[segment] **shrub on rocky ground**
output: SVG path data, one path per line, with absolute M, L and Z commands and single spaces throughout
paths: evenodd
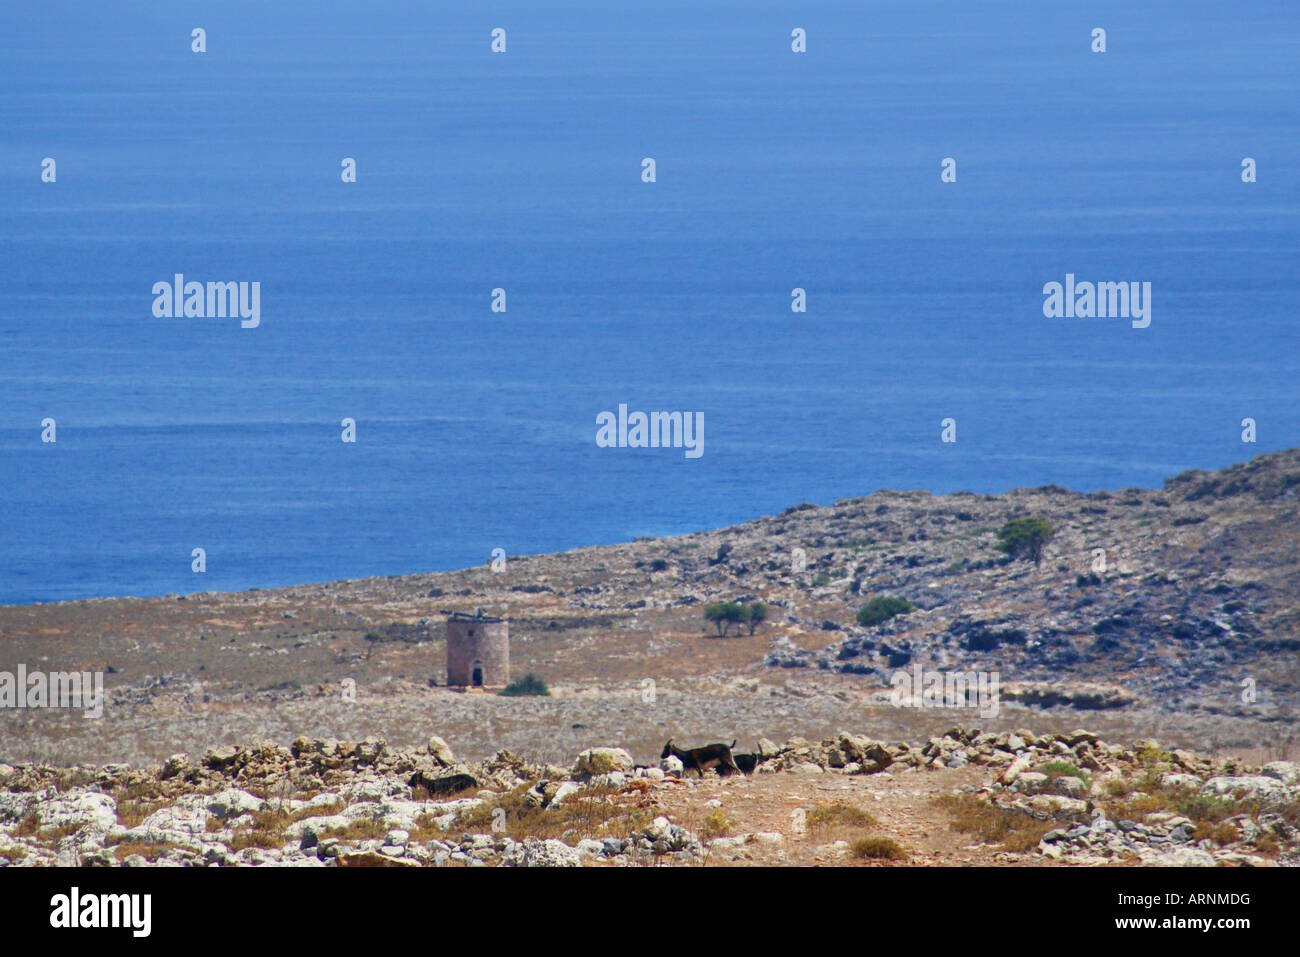
M 940 795 L 934 803 L 952 816 L 952 828 L 972 835 L 987 844 L 997 844 L 1011 852 L 1025 852 L 1036 848 L 1044 835 L 1059 825 L 1050 820 L 1040 820 L 1026 810 L 1001 807 L 986 799 L 969 794 Z M 1069 815 L 1073 820 L 1082 821 L 1082 815 Z
M 699 835 L 703 840 L 708 840 L 729 835 L 734 823 L 728 819 L 722 811 L 715 810 L 705 815 L 698 830 Z
M 615 788 L 601 785 L 573 790 L 561 795 L 559 783 L 530 782 L 498 795 L 458 817 L 453 829 L 469 833 L 504 835 L 518 841 L 529 839 L 558 839 L 572 846 L 585 839 L 626 837 L 649 822 L 653 815 L 638 808 Z
M 883 837 L 871 836 L 861 838 L 852 842 L 850 850 L 853 856 L 860 859 L 900 860 L 906 860 L 909 856 L 905 850 L 893 839 Z
M 1240 840 L 1241 835 L 1237 827 L 1225 822 L 1214 824 L 1204 822 L 1197 825 L 1194 834 L 1194 840 L 1201 840 L 1208 839 L 1221 846 L 1227 845 Z
M 877 820 L 869 813 L 857 807 L 840 802 L 817 806 L 807 816 L 807 827 L 814 831 L 837 827 L 854 827 L 867 828 L 879 826 Z
M 130 800 L 119 800 L 117 804 L 117 819 L 119 823 L 128 828 L 139 826 L 148 816 L 163 807 L 168 806 L 171 802 L 163 798 L 154 797 Z
M 499 692 L 499 696 L 511 697 L 534 696 L 549 696 L 550 692 L 544 680 L 533 673 L 529 673 L 509 684 Z
M 893 596 L 874 596 L 858 612 L 856 618 L 858 624 L 867 627 L 874 627 L 892 618 L 915 610 L 911 603 L 904 599 Z
M 281 831 L 262 828 L 235 829 L 227 845 L 230 851 L 236 853 L 248 848 L 272 849 L 281 847 L 285 843 L 285 839 Z
M 1091 788 L 1091 776 L 1071 762 L 1062 760 L 1054 760 L 1041 765 L 1037 770 L 1041 773 L 1047 774 L 1051 782 L 1067 777 L 1075 778 L 1083 784 L 1085 790 Z
M 328 828 L 323 831 L 322 836 L 327 837 L 335 837 L 357 841 L 384 839 L 390 829 L 384 821 L 367 819 L 356 819 L 344 826 Z M 283 843 L 282 837 L 279 843 Z

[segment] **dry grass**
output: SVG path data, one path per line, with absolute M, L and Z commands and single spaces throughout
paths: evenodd
M 71 823 L 52 827 L 42 828 L 39 836 L 43 842 L 52 843 L 56 843 L 66 837 L 78 833 L 84 825 Z
M 1167 786 L 1161 783 L 1157 774 L 1151 771 L 1129 788 L 1115 788 L 1114 800 L 1103 805 L 1108 817 L 1119 820 L 1126 819 L 1143 822 L 1157 812 L 1171 813 L 1186 817 L 1198 826 L 1198 839 L 1202 836 L 1201 827 L 1206 826 L 1205 836 L 1210 836 L 1209 826 L 1217 825 L 1231 817 L 1246 815 L 1254 819 L 1265 813 L 1277 813 L 1291 826 L 1300 826 L 1300 807 L 1294 804 L 1275 803 L 1247 797 L 1243 794 L 1218 796 L 1202 794 L 1198 789 L 1181 786 Z M 1227 830 L 1219 830 L 1218 834 L 1226 834 Z
M 43 824 L 39 812 L 32 811 L 19 821 L 12 833 L 16 837 L 36 837 L 43 843 L 54 843 L 81 830 L 82 824 L 68 824 L 53 826 Z
M 439 803 L 448 802 L 469 798 L 477 798 L 482 785 L 474 785 L 455 791 L 432 793 L 423 785 L 417 785 L 412 790 L 412 800 L 419 802 L 435 802 Z
M 344 801 L 337 801 L 330 804 L 289 811 L 281 805 L 272 806 L 252 813 L 252 824 L 233 830 L 230 848 L 235 851 L 250 847 L 266 849 L 278 849 L 291 842 L 283 833 L 291 824 L 312 818 L 331 815 L 341 812 L 346 805 Z M 362 827 L 353 832 L 350 827 L 329 829 L 326 835 L 363 839 L 377 836 L 382 839 L 386 831 L 373 835 L 373 829 Z M 223 829 L 224 823 L 211 816 L 207 823 L 207 830 L 211 832 Z M 364 825 L 370 822 L 353 822 Z
M 853 857 L 859 859 L 895 860 L 899 861 L 908 859 L 909 855 L 897 842 L 890 838 L 875 836 L 860 837 L 851 843 L 850 849 Z
M 1156 746 L 1148 744 L 1138 751 L 1135 756 L 1138 764 L 1152 772 L 1162 766 L 1168 767 L 1173 758 L 1172 753 L 1162 750 Z
M 871 814 L 860 808 L 841 802 L 836 802 L 815 807 L 807 816 L 807 826 L 810 831 L 823 831 L 833 828 L 845 827 L 862 828 L 873 828 L 878 826 L 878 822 Z
M 116 814 L 118 822 L 128 828 L 139 826 L 150 814 L 173 803 L 174 798 L 168 796 L 156 782 L 144 780 L 109 792 L 116 802 Z
M 119 862 L 124 862 L 130 855 L 137 854 L 152 862 L 163 853 L 170 850 L 192 851 L 192 849 L 179 845 L 165 842 L 153 843 L 138 841 L 130 841 L 120 843 L 114 846 L 114 853 Z
M 708 840 L 729 835 L 735 823 L 727 818 L 723 812 L 715 809 L 704 816 L 695 832 L 701 840 Z
M 95 773 L 87 769 L 78 767 L 58 769 L 54 774 L 53 783 L 61 793 L 71 789 L 88 785 L 95 781 Z
M 436 816 L 428 814 L 423 814 L 416 819 L 414 828 L 410 830 L 410 843 L 426 843 L 431 840 L 446 840 L 451 836 L 448 831 L 440 828 L 436 822 Z
M 1197 825 L 1194 834 L 1194 839 L 1198 841 L 1208 838 L 1216 844 L 1220 846 L 1228 845 L 1240 840 L 1240 832 L 1235 825 L 1228 823 L 1214 823 L 1204 822 Z
M 337 803 L 290 812 L 281 805 L 269 807 L 251 814 L 252 824 L 233 830 L 229 846 L 233 852 L 247 848 L 278 849 L 291 842 L 284 834 L 285 829 L 293 823 L 313 817 L 337 813 L 345 805 Z M 224 823 L 210 816 L 206 829 L 210 832 L 222 830 Z
M 1096 802 L 1110 819 L 1152 823 L 1153 814 L 1176 815 L 1187 818 L 1194 826 L 1194 841 L 1209 839 L 1221 847 L 1241 841 L 1239 829 L 1227 820 L 1244 814 L 1254 819 L 1265 813 L 1274 813 L 1293 826 L 1300 824 L 1300 807 L 1263 801 L 1241 795 L 1219 796 L 1202 794 L 1197 788 L 1162 785 L 1158 769 L 1159 755 L 1153 750 L 1147 757 L 1148 771 L 1135 781 L 1125 780 L 1107 781 L 1106 796 Z M 1042 820 L 1024 811 L 999 806 L 967 793 L 937 797 L 934 802 L 951 815 L 954 829 L 975 835 L 984 843 L 996 843 L 1008 850 L 1022 853 L 1033 849 L 1048 831 L 1063 825 L 1062 814 L 1050 820 Z M 1270 834 L 1263 834 L 1253 842 L 1261 854 L 1277 854 L 1280 845 Z M 1065 815 L 1068 823 L 1087 823 L 1081 815 Z
M 347 806 L 347 802 L 340 798 L 330 803 L 296 810 L 291 812 L 280 808 L 271 808 L 253 813 L 255 823 L 268 827 L 277 824 L 283 828 L 295 823 L 315 817 L 329 816 L 341 813 Z
M 128 786 L 119 788 L 115 790 L 110 789 L 109 793 L 119 804 L 125 801 L 160 800 L 166 796 L 165 791 L 155 781 L 136 782 Z
M 233 832 L 227 845 L 232 852 L 238 852 L 247 848 L 276 849 L 282 848 L 287 842 L 279 831 L 273 831 L 253 829 L 240 829 Z
M 1121 799 L 1126 798 L 1133 792 L 1134 788 L 1132 784 L 1127 779 L 1119 778 L 1113 778 L 1106 781 L 1103 787 L 1106 796 L 1115 799 Z
M 880 826 L 879 822 L 873 815 L 861 808 L 841 801 L 816 806 L 807 814 L 806 823 L 808 831 L 818 842 L 842 841 L 848 844 L 850 856 L 860 860 L 906 860 L 910 856 L 895 840 L 882 836 L 870 834 L 869 831 Z
M 1262 833 L 1255 838 L 1254 845 L 1256 852 L 1263 856 L 1271 858 L 1276 857 L 1281 851 L 1281 846 L 1277 839 L 1272 834 Z
M 1165 786 L 1149 777 L 1122 798 L 1104 808 L 1111 818 L 1146 822 L 1153 813 L 1170 813 L 1184 816 L 1197 824 L 1214 824 L 1240 813 L 1250 813 L 1251 809 L 1229 797 L 1205 796 L 1194 788 Z
M 383 840 L 391 829 L 383 821 L 372 819 L 357 819 L 344 826 L 328 828 L 321 832 L 320 837 L 331 837 L 354 841 L 375 840 Z M 279 842 L 276 846 L 281 846 L 285 841 L 281 835 Z
M 935 804 L 949 813 L 952 819 L 952 827 L 961 832 L 972 834 L 985 844 L 999 844 L 1006 850 L 1023 853 L 1037 847 L 1042 837 L 1049 831 L 1061 825 L 1059 821 L 1040 821 L 1027 812 L 1012 808 L 1002 808 L 987 800 L 968 794 L 940 795 L 933 800 Z
M 587 788 L 567 797 L 560 807 L 544 809 L 533 805 L 526 796 L 532 785 L 525 784 L 509 792 L 504 792 L 461 815 L 450 833 L 458 834 L 462 832 L 502 834 L 520 842 L 526 838 L 559 839 L 572 846 L 584 839 L 599 839 L 607 837 L 625 838 L 652 822 L 654 814 L 641 806 L 640 794 L 625 795 L 616 789 L 604 786 Z
M 146 797 L 135 799 L 118 800 L 116 811 L 117 821 L 124 826 L 130 828 L 137 827 L 152 813 L 171 804 L 170 800 Z

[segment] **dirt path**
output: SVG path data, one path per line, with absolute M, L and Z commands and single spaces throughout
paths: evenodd
M 847 842 L 866 834 L 894 839 L 909 855 L 907 863 L 913 866 L 942 865 L 982 865 L 1015 863 L 1015 857 L 994 847 L 972 844 L 972 837 L 950 829 L 948 814 L 933 804 L 933 798 L 967 785 L 983 783 L 989 771 L 974 767 L 936 772 L 901 771 L 867 776 L 779 773 L 725 779 L 712 776 L 682 785 L 658 787 L 652 793 L 659 814 L 698 833 L 709 815 L 720 811 L 730 823 L 729 836 L 763 835 L 742 846 L 710 857 L 711 864 L 730 863 L 722 858 L 735 854 L 737 864 L 800 865 L 850 864 L 859 865 L 888 863 L 856 860 L 848 852 Z M 878 822 L 877 826 L 812 828 L 801 825 L 818 806 L 842 803 L 866 812 Z

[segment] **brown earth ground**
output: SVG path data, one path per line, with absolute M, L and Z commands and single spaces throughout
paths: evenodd
M 836 848 L 836 841 L 850 842 L 864 834 L 894 839 L 907 855 L 906 864 L 955 866 L 1017 863 L 1020 857 L 989 845 L 975 843 L 972 837 L 951 829 L 951 817 L 932 800 L 963 786 L 981 784 L 991 775 L 987 769 L 970 767 L 933 773 L 903 772 L 893 775 L 851 776 L 799 776 L 787 774 L 757 775 L 747 778 L 707 778 L 694 788 L 671 788 L 658 795 L 660 812 L 697 833 L 710 810 L 705 802 L 718 799 L 722 815 L 732 822 L 731 833 L 781 833 L 785 840 L 777 846 L 755 842 L 745 845 L 746 857 L 734 864 L 884 866 L 903 862 L 854 858 L 847 847 Z M 805 820 L 817 807 L 841 803 L 863 810 L 879 823 L 867 828 L 848 826 L 811 828 L 794 823 L 801 809 Z M 1036 854 L 1025 863 L 1042 864 Z

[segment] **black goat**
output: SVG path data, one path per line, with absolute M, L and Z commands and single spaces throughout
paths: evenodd
M 673 755 L 683 764 L 683 771 L 694 769 L 702 779 L 705 770 L 716 767 L 719 774 L 724 773 L 724 768 L 741 773 L 732 754 L 732 748 L 736 745 L 734 740 L 730 746 L 722 743 L 709 744 L 703 747 L 683 750 L 674 746 L 670 738 L 661 755 L 661 760 Z
M 761 755 L 757 753 L 742 753 L 733 755 L 737 765 L 742 772 L 748 774 L 752 774 L 755 770 L 762 759 Z

